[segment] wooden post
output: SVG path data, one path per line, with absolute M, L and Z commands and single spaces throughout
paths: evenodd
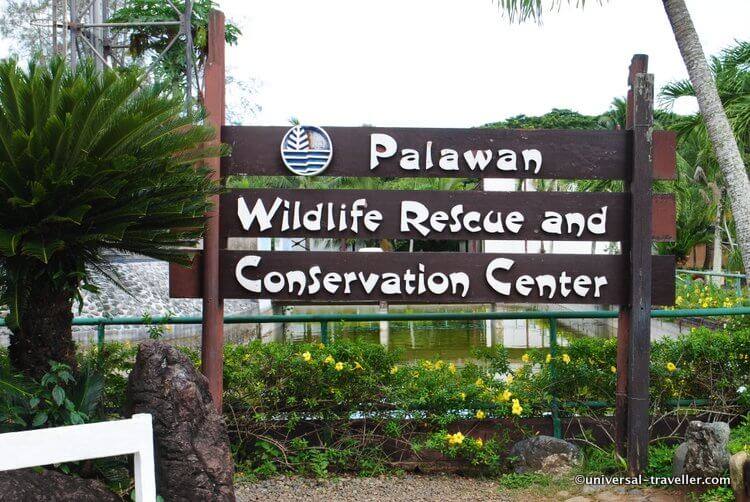
M 219 256 L 220 246 L 219 223 L 219 195 L 212 197 L 212 209 L 207 215 L 207 226 L 203 246 L 203 318 L 201 347 L 202 371 L 208 380 L 210 392 L 215 405 L 220 412 L 222 408 L 223 374 L 223 302 L 219 292 Z M 207 114 L 207 120 L 216 130 L 216 136 L 212 143 L 217 144 L 221 141 L 221 128 L 224 124 L 225 110 L 225 17 L 221 11 L 212 11 L 209 18 L 208 35 L 208 54 L 204 76 L 204 104 Z M 217 157 L 206 161 L 214 179 L 220 179 L 220 161 Z
M 649 382 L 652 264 L 651 266 L 652 226 L 653 133 L 653 100 L 654 94 L 653 75 L 645 73 L 646 56 L 635 56 L 631 65 L 631 76 L 632 106 L 629 110 L 632 128 L 632 149 L 633 165 L 630 179 L 628 180 L 631 197 L 630 238 L 629 252 L 630 260 L 630 286 L 628 320 L 625 325 L 629 328 L 627 350 L 627 450 L 628 470 L 633 476 L 642 473 L 648 465 L 649 419 Z
M 615 440 L 617 453 L 623 458 L 627 458 L 627 404 L 628 360 L 628 354 L 630 339 L 630 328 L 631 310 L 629 305 L 621 305 L 619 311 L 617 341 L 617 352 L 616 359 L 617 377 L 615 397 Z M 635 76 L 639 73 L 647 73 L 648 57 L 644 55 L 633 55 L 629 69 L 626 116 L 625 129 L 631 131 L 633 127 L 633 104 L 635 81 Z M 621 253 L 626 256 L 630 256 L 631 244 L 631 239 L 628 231 L 628 238 L 622 240 Z M 624 185 L 624 192 L 629 192 L 630 188 L 627 181 Z

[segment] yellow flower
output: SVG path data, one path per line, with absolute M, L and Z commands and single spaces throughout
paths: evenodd
M 311 361 L 312 357 L 309 351 L 305 351 L 301 356 L 304 361 L 309 362 Z
M 676 300 L 675 301 L 677 305 L 681 305 L 682 304 L 684 300 L 682 296 L 677 296 Z
M 362 370 L 363 368 L 359 362 L 355 361 L 354 365 L 354 369 L 357 370 L 357 369 Z
M 505 381 L 507 384 L 511 384 L 513 382 L 514 378 L 515 377 L 511 374 L 509 374 L 505 377 Z
M 433 368 L 433 364 L 432 362 L 428 360 L 424 360 L 421 364 L 424 369 L 428 370 L 432 370 Z
M 413 371 L 412 370 L 411 375 L 414 378 L 418 378 L 419 376 L 419 372 L 417 371 Z
M 480 387 L 484 386 L 484 383 L 482 379 L 480 378 L 479 378 L 475 381 L 475 385 L 478 387 Z
M 666 369 L 670 372 L 674 372 L 677 368 L 675 364 L 671 362 L 668 362 L 666 365 Z
M 546 363 L 550 363 L 552 360 L 552 355 L 548 353 L 545 359 Z
M 335 363 L 335 359 L 330 355 L 329 355 L 324 359 L 324 363 L 328 364 L 332 364 Z
M 523 411 L 523 407 L 520 404 L 519 400 L 517 399 L 513 399 L 512 404 L 512 414 L 519 416 L 520 416 Z
M 455 374 L 456 372 L 456 367 L 454 363 L 451 363 L 448 365 L 448 369 L 450 373 Z
M 617 372 L 617 368 L 615 366 L 611 366 L 610 369 L 612 373 L 616 373 Z
M 502 402 L 506 402 L 509 401 L 512 395 L 512 392 L 506 389 L 506 390 L 502 391 L 504 392 L 498 396 L 498 400 Z
M 477 438 L 475 441 L 475 443 L 478 448 L 482 448 L 483 446 L 483 440 L 481 438 Z
M 458 445 L 462 444 L 465 437 L 464 436 L 461 432 L 457 432 L 457 433 L 450 435 L 449 433 L 448 438 L 448 443 L 451 445 Z
M 341 362 L 337 362 L 334 367 L 336 371 L 342 371 L 344 368 L 344 364 Z
M 392 375 L 396 374 L 399 370 L 399 367 L 397 366 L 393 366 L 390 370 L 390 374 Z
M 530 361 L 530 357 L 528 353 L 524 353 L 521 358 L 522 362 L 527 363 Z
M 320 349 L 324 349 L 325 348 L 325 344 L 321 343 L 319 343 L 318 346 Z
M 571 361 L 571 360 L 570 356 L 566 353 L 565 352 L 562 356 L 562 359 L 565 364 L 569 364 Z
M 465 400 L 466 396 L 466 393 L 465 392 L 461 392 L 460 391 L 459 396 L 461 400 Z
M 480 420 L 484 419 L 486 416 L 485 412 L 482 410 L 477 410 L 475 417 Z
M 441 360 L 439 360 L 434 363 L 434 368 L 437 370 L 441 370 L 445 363 Z

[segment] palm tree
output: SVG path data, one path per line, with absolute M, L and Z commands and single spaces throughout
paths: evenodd
M 750 279 L 750 199 L 747 195 L 750 191 L 750 180 L 738 145 L 705 56 L 697 33 L 684 0 L 662 0 L 663 5 L 694 89 L 701 113 L 720 169 L 725 180 L 736 228 L 737 239 L 746 273 Z M 511 20 L 541 19 L 545 4 L 551 9 L 559 7 L 563 0 L 497 0 L 502 10 L 508 14 Z M 583 6 L 585 2 L 576 0 L 576 5 Z M 568 5 L 573 1 L 567 0 Z
M 710 68 L 720 99 L 725 108 L 728 119 L 733 128 L 738 145 L 746 158 L 750 152 L 750 72 L 747 67 L 750 63 L 750 42 L 740 42 L 725 50 L 717 57 L 711 58 Z M 696 144 L 695 148 L 696 165 L 701 165 L 702 175 L 701 180 L 711 187 L 715 208 L 713 259 L 713 271 L 722 271 L 722 234 L 726 233 L 731 248 L 735 248 L 733 238 L 729 232 L 731 216 L 724 208 L 728 207 L 726 184 L 710 142 L 705 121 L 700 114 L 678 118 L 671 126 L 678 132 L 682 144 L 691 139 Z M 696 97 L 695 89 L 688 79 L 667 84 L 661 91 L 661 96 L 665 103 L 672 105 L 674 101 L 682 97 Z M 730 255 L 736 250 L 730 248 Z
M 9 354 L 12 364 L 19 370 L 36 377 L 45 373 L 51 360 L 75 366 L 75 350 L 71 330 L 74 301 L 82 302 L 80 289 L 95 290 L 88 273 L 94 268 L 116 281 L 102 254 L 109 250 L 141 254 L 162 260 L 189 263 L 186 248 L 195 246 L 203 233 L 209 196 L 219 192 L 207 169 L 195 165 L 201 160 L 221 153 L 221 147 L 201 147 L 215 137 L 212 128 L 197 123 L 199 116 L 182 114 L 183 99 L 166 86 L 145 84 L 143 72 L 137 70 L 97 72 L 89 61 L 73 71 L 58 57 L 47 66 L 31 63 L 26 71 L 19 69 L 15 60 L 0 61 L 0 275 L 0 303 L 8 306 L 6 321 L 11 331 Z

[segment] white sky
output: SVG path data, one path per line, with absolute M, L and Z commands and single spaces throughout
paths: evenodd
M 625 95 L 628 63 L 635 52 L 650 55 L 649 70 L 655 74 L 657 89 L 664 83 L 687 76 L 660 0 L 612 0 L 602 6 L 589 0 L 584 10 L 564 7 L 545 16 L 544 24 L 510 25 L 491 0 L 314 0 L 219 0 L 229 19 L 244 31 L 238 46 L 228 49 L 228 71 L 238 79 L 255 79 L 259 90 L 252 100 L 263 109 L 242 121 L 249 124 L 285 125 L 293 115 L 308 124 L 335 125 L 470 127 L 520 114 L 539 115 L 557 106 L 593 115 L 606 110 L 614 97 Z M 709 55 L 750 34 L 750 0 L 687 0 L 705 50 Z M 240 102 L 239 90 L 233 85 L 228 92 L 228 106 Z M 695 111 L 695 103 L 688 100 L 674 108 L 681 113 Z

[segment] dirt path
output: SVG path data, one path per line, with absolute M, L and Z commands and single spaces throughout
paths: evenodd
M 494 480 L 468 478 L 449 475 L 409 475 L 395 477 L 376 477 L 368 478 L 346 477 L 320 480 L 294 477 L 277 477 L 254 483 L 241 483 L 236 486 L 238 502 L 278 500 L 285 501 L 347 502 L 352 501 L 416 502 L 439 501 L 443 502 L 474 501 L 557 500 L 575 502 L 628 502 L 632 501 L 655 502 L 681 501 L 682 497 L 668 492 L 645 489 L 626 490 L 614 488 L 582 487 L 571 487 L 565 481 L 559 486 L 550 486 L 525 490 L 505 490 Z

